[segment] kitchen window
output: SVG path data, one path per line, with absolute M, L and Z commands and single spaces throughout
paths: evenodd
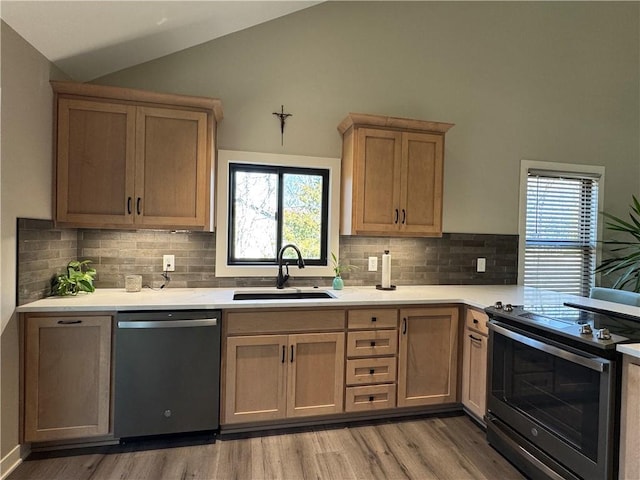
M 307 268 L 290 270 L 292 277 L 305 277 L 334 276 L 328 259 L 332 251 L 339 256 L 339 239 L 340 159 L 330 158 L 220 150 L 218 154 L 216 208 L 216 252 L 215 275 L 221 277 L 255 276 L 268 277 L 277 275 L 276 258 L 279 248 L 291 242 L 300 249 Z M 286 250 L 286 257 L 294 254 L 293 250 Z
M 599 187 L 603 180 L 604 168 L 598 167 L 523 161 L 521 187 L 524 191 L 521 198 L 520 233 L 520 282 L 526 286 L 538 287 L 570 294 L 587 296 L 594 283 L 594 272 L 597 254 L 598 224 L 598 213 L 601 209 L 602 199 Z
M 230 221 L 228 245 L 228 265 L 253 264 L 273 264 L 281 247 L 287 244 L 295 244 L 301 252 L 306 265 L 327 265 L 327 231 L 329 170 L 323 169 L 231 163 L 229 167 L 229 215 Z M 295 259 L 295 252 L 288 250 L 285 255 Z

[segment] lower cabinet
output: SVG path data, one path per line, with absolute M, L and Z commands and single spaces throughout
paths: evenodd
M 345 412 L 368 411 L 395 408 L 396 404 L 397 352 L 397 323 L 398 311 L 395 307 L 390 309 L 380 308 L 374 309 L 357 309 L 349 310 L 347 314 L 347 351 L 345 405 Z
M 622 392 L 621 405 L 620 458 L 619 479 L 640 479 L 640 458 L 637 454 L 640 450 L 640 359 L 623 354 Z
M 444 404 L 457 402 L 458 320 L 459 315 L 457 307 L 426 307 L 400 309 L 399 355 L 398 360 L 398 386 L 397 405 L 401 407 Z
M 24 317 L 24 441 L 29 442 L 53 441 L 107 435 L 110 430 L 110 404 L 112 319 L 111 315 L 81 316 L 29 316 Z
M 487 315 L 483 312 L 467 307 L 465 314 L 465 323 L 463 335 L 462 396 L 462 403 L 466 410 L 483 424 L 486 412 L 486 389 L 488 344 Z
M 289 335 L 289 362 L 287 378 L 287 417 L 297 417 L 341 413 L 343 409 L 344 367 L 344 333 L 316 333 L 314 334 L 305 334 Z
M 286 416 L 286 378 L 287 374 L 286 351 L 288 343 L 288 335 L 261 335 L 228 338 L 226 344 L 226 382 L 225 423 L 281 419 Z
M 283 335 L 265 335 L 228 337 L 226 344 L 225 407 L 223 423 L 243 423 L 339 413 L 343 412 L 344 370 L 344 332 L 327 332 L 323 333 L 306 333 Z

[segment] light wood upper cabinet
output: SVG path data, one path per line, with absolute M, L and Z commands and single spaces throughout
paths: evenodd
M 113 228 L 168 228 L 209 229 L 213 227 L 211 217 L 211 172 L 215 162 L 215 138 L 216 124 L 222 117 L 221 105 L 218 99 L 174 95 L 68 82 L 51 82 L 57 99 L 56 146 L 54 212 L 56 224 L 63 226 Z
M 106 435 L 110 430 L 111 337 L 112 316 L 29 316 L 25 319 L 24 330 L 25 340 L 24 363 L 25 394 L 24 411 L 24 439 L 28 442 L 51 441 Z
M 435 405 L 457 402 L 458 328 L 458 307 L 434 307 L 432 308 L 409 308 L 400 310 L 400 321 L 398 371 L 398 393 L 397 404 L 401 406 Z
M 134 216 L 127 212 L 127 198 L 131 210 L 134 193 L 135 153 L 135 106 L 61 97 L 58 101 L 56 183 L 56 198 L 57 202 L 56 219 L 61 224 L 81 224 L 95 222 L 97 218 L 108 224 L 124 226 L 133 224 Z
M 444 134 L 453 124 L 352 113 L 337 127 L 343 136 L 341 233 L 347 235 L 440 236 L 442 232 L 442 214 L 444 143 Z
M 134 218 L 136 223 L 152 226 L 202 226 L 206 224 L 208 186 L 210 175 L 206 156 L 207 148 L 207 115 L 203 112 L 182 111 L 173 109 L 140 107 L 137 112 L 135 195 L 136 205 Z

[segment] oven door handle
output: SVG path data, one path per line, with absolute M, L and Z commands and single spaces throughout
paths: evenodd
M 585 357 L 523 335 L 514 331 L 490 322 L 488 324 L 489 329 L 499 334 L 536 349 L 573 363 L 579 364 L 590 369 L 601 373 L 607 371 L 609 366 L 609 361 L 605 359 Z

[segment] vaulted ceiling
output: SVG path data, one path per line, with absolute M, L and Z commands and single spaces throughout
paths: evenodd
M 59 1 L 23 0 L 13 1 L 1 0 L 0 5 L 0 16 L 12 28 L 40 52 L 73 79 L 79 81 L 88 81 L 107 74 L 197 45 L 208 41 L 294 12 L 322 2 L 293 0 L 277 1 L 217 1 L 213 0 L 197 1 Z

